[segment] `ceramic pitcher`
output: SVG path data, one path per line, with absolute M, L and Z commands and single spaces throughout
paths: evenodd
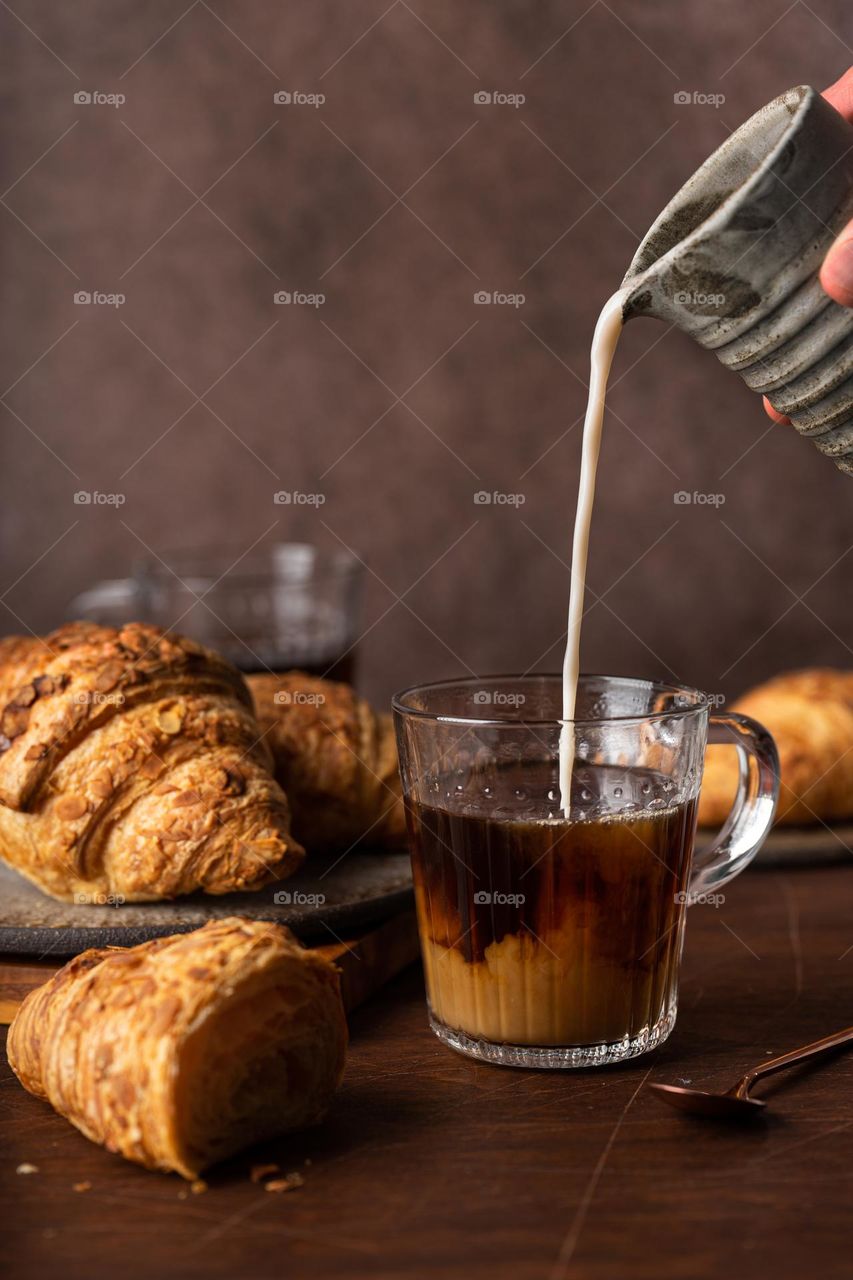
M 709 158 L 662 211 L 643 240 L 622 283 L 628 290 L 623 317 L 650 315 L 677 325 L 737 372 L 845 472 L 853 474 L 853 311 L 834 302 L 822 291 L 817 274 L 833 240 L 853 216 L 853 127 L 809 85 L 788 90 L 756 113 Z

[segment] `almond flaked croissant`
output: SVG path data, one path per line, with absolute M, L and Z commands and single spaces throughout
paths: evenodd
M 227 917 L 191 933 L 158 939 L 129 949 L 88 950 L 25 999 L 8 1032 L 7 1053 L 11 1067 L 27 1090 L 48 1102 L 88 1138 L 148 1168 L 175 1171 L 188 1178 L 254 1142 L 315 1123 L 325 1113 L 343 1072 L 347 1033 L 336 968 L 323 957 L 302 948 L 285 928 L 272 924 Z
M 254 675 L 247 677 L 261 729 L 272 749 L 275 776 L 289 797 L 294 833 L 310 852 L 344 851 L 360 841 L 373 845 L 397 845 L 405 841 L 405 825 L 392 716 L 376 712 L 348 686 L 294 671 L 281 675 Z
M 119 630 L 88 623 L 69 624 L 43 639 L 16 637 L 0 640 L 0 856 L 53 897 L 84 902 L 115 898 L 139 901 L 173 897 L 199 890 L 214 893 L 251 889 L 291 873 L 304 853 L 290 834 L 287 800 L 270 773 L 270 757 L 253 715 L 250 696 L 241 675 L 224 659 L 195 643 L 144 624 L 130 624 Z
M 828 669 L 810 669 L 781 675 L 753 689 L 733 704 L 732 710 L 749 715 L 767 727 L 777 743 L 780 761 L 780 796 L 776 824 L 802 825 L 853 818 L 853 673 Z M 699 824 L 720 825 L 730 811 L 735 796 L 738 771 L 734 749 L 714 745 L 707 750 L 703 781 L 699 802 Z

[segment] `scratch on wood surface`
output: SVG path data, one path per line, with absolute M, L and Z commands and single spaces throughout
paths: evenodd
M 822 1139 L 838 1132 L 848 1129 L 853 1125 L 853 1121 L 846 1121 L 831 1128 L 809 1136 L 766 1153 L 748 1162 L 748 1167 L 768 1161 L 795 1149 Z
M 788 930 L 794 965 L 795 989 L 797 996 L 801 994 L 803 987 L 803 958 L 800 931 L 800 920 L 799 905 L 796 897 L 787 878 L 782 878 L 779 884 L 785 901 L 788 919 Z
M 615 1124 L 593 1170 L 583 1194 L 568 1232 L 563 1241 L 551 1272 L 550 1280 L 564 1280 L 576 1248 L 591 1205 L 611 1151 L 624 1121 L 632 1105 L 651 1074 L 653 1068 L 649 1068 L 626 1103 Z
M 216 1226 L 198 1238 L 194 1243 L 193 1252 L 211 1243 L 234 1228 L 243 1224 L 245 1220 L 266 1207 L 269 1201 L 259 1199 L 243 1207 L 226 1218 L 220 1220 Z

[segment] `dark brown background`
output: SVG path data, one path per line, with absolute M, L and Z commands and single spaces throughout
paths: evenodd
M 794 82 L 830 83 L 853 61 L 853 24 L 846 0 L 567 3 L 419 0 L 280 3 L 20 0 L 0 9 L 3 62 L 3 372 L 3 628 L 49 628 L 72 595 L 98 577 L 122 575 L 139 552 L 229 540 L 239 552 L 264 535 L 353 545 L 371 565 L 364 625 L 383 617 L 362 646 L 364 685 L 378 699 L 415 678 L 560 663 L 570 537 L 591 326 L 651 220 L 690 172 L 751 111 Z M 584 637 L 585 667 L 668 675 L 730 693 L 787 664 L 850 661 L 850 482 L 790 430 L 770 428 L 755 397 L 682 335 L 644 321 L 629 327 L 618 356 L 594 528 L 590 586 L 606 599 L 590 611 Z M 320 510 L 275 507 L 273 492 L 296 488 L 326 495 Z M 324 292 L 322 309 L 274 306 L 275 289 Z M 120 511 L 73 504 L 78 488 L 126 494 Z M 123 308 L 74 306 L 75 289 L 125 293 Z M 475 289 L 525 293 L 522 308 L 474 306 Z M 323 107 L 273 105 L 277 88 L 326 94 Z M 478 489 L 524 493 L 523 508 L 474 505 Z M 125 93 L 121 108 L 74 105 L 76 90 Z M 674 491 L 724 493 L 724 507 L 675 506 Z M 523 107 L 474 105 L 476 90 L 526 94 Z M 677 91 L 726 94 L 724 106 L 675 104 Z

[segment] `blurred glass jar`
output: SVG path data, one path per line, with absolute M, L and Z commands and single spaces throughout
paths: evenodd
M 218 549 L 164 553 L 161 560 L 151 558 L 134 568 L 133 577 L 100 581 L 70 601 L 66 611 L 68 619 L 86 619 L 108 625 L 120 625 L 131 620 L 147 621 L 192 637 L 223 654 L 244 672 L 299 670 L 353 684 L 357 628 L 363 584 L 363 565 L 347 551 L 323 551 L 308 544 L 282 543 L 247 555 Z

